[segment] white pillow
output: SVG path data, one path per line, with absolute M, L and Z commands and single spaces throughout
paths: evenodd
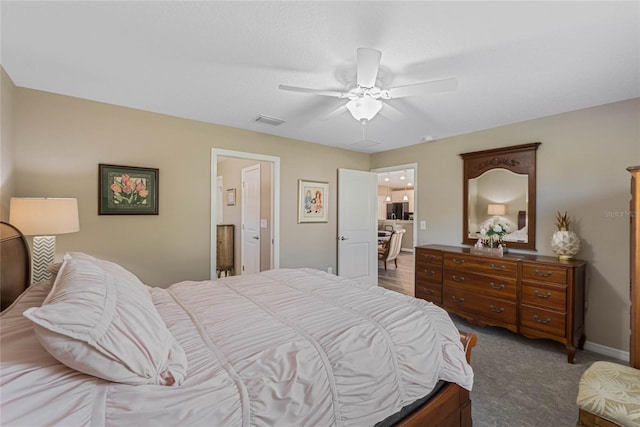
M 183 349 L 167 328 L 154 306 L 146 287 L 130 272 L 114 274 L 104 268 L 104 261 L 93 261 L 83 257 L 66 255 L 52 289 L 41 307 L 31 307 L 23 314 L 35 323 L 34 328 L 38 339 L 49 353 L 63 364 L 82 372 L 111 381 L 135 385 L 140 384 L 179 385 L 183 382 L 187 369 L 187 360 Z M 112 264 L 106 267 L 118 272 Z
M 140 281 L 138 277 L 118 264 L 110 261 L 99 259 L 85 253 L 79 252 L 67 252 L 62 260 L 75 259 L 80 259 L 89 261 L 99 266 L 107 272 L 128 282 L 137 284 L 141 286 L 145 285 Z

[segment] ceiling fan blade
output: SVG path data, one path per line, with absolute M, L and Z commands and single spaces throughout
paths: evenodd
M 327 96 L 333 97 L 344 98 L 348 97 L 348 94 L 343 92 L 328 90 L 321 90 L 308 88 L 300 87 L 285 85 L 278 85 L 279 89 L 284 90 L 296 92 L 307 93 L 318 95 Z
M 392 121 L 393 122 L 398 122 L 405 119 L 406 115 L 402 112 L 388 103 L 383 101 L 383 106 L 379 114 Z
M 375 86 L 382 52 L 374 49 L 364 48 L 357 48 L 357 85 L 366 88 L 371 88 Z
M 424 95 L 441 92 L 452 91 L 457 89 L 458 83 L 456 78 L 445 79 L 437 80 L 392 88 L 382 92 L 387 92 L 389 98 L 399 98 L 403 97 Z
M 344 104 L 334 109 L 322 117 L 320 120 L 324 121 L 331 120 L 338 116 L 343 114 L 347 111 L 346 104 Z

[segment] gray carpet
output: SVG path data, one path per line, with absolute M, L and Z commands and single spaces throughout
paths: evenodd
M 456 316 L 451 315 L 459 329 L 476 333 L 478 337 L 478 345 L 472 350 L 471 364 L 474 369 L 474 387 L 471 393 L 473 422 L 474 427 L 504 426 L 509 427 L 575 427 L 577 420 L 577 412 L 576 400 L 580 375 L 596 360 L 606 360 L 625 364 L 625 362 L 588 351 L 577 350 L 574 364 L 568 364 L 565 347 L 561 344 L 553 341 L 528 339 L 500 328 L 473 326 Z

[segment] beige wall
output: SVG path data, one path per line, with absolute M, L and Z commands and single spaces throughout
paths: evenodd
M 297 224 L 297 181 L 302 178 L 329 182 L 331 205 L 335 207 L 337 168 L 369 170 L 370 155 L 247 131 L 152 113 L 23 88 L 16 88 L 13 116 L 15 143 L 14 149 L 15 189 L 13 196 L 77 197 L 79 201 L 81 232 L 57 236 L 57 258 L 67 251 L 81 251 L 117 262 L 129 269 L 150 285 L 163 286 L 182 280 L 200 280 L 209 278 L 210 230 L 211 150 L 217 148 L 279 157 L 281 166 L 280 267 L 307 266 L 324 270 L 330 267 L 336 270 L 336 209 L 330 211 L 328 223 Z M 98 163 L 159 168 L 159 216 L 97 216 Z M 305 158 L 313 158 L 315 162 L 301 162 Z
M 418 244 L 440 244 L 459 245 L 462 240 L 462 164 L 461 153 L 533 142 L 541 142 L 537 155 L 537 249 L 540 254 L 553 256 L 549 241 L 555 229 L 554 221 L 556 212 L 566 210 L 573 219 L 572 229 L 582 238 L 582 248 L 577 257 L 588 261 L 586 331 L 587 341 L 628 352 L 629 338 L 629 174 L 624 168 L 640 163 L 640 98 L 626 101 L 538 119 L 372 155 L 372 169 L 418 161 L 419 220 L 426 220 L 427 230 L 418 232 Z
M 8 221 L 9 215 L 9 204 L 10 198 L 14 193 L 14 189 L 13 148 L 13 108 L 15 87 L 13 83 L 2 67 L 0 67 L 0 220 L 4 221 Z

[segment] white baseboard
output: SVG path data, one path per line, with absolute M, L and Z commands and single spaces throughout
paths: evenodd
M 600 354 L 618 359 L 627 363 L 629 362 L 630 358 L 629 352 L 613 348 L 592 342 L 586 341 L 584 345 L 584 349 Z

